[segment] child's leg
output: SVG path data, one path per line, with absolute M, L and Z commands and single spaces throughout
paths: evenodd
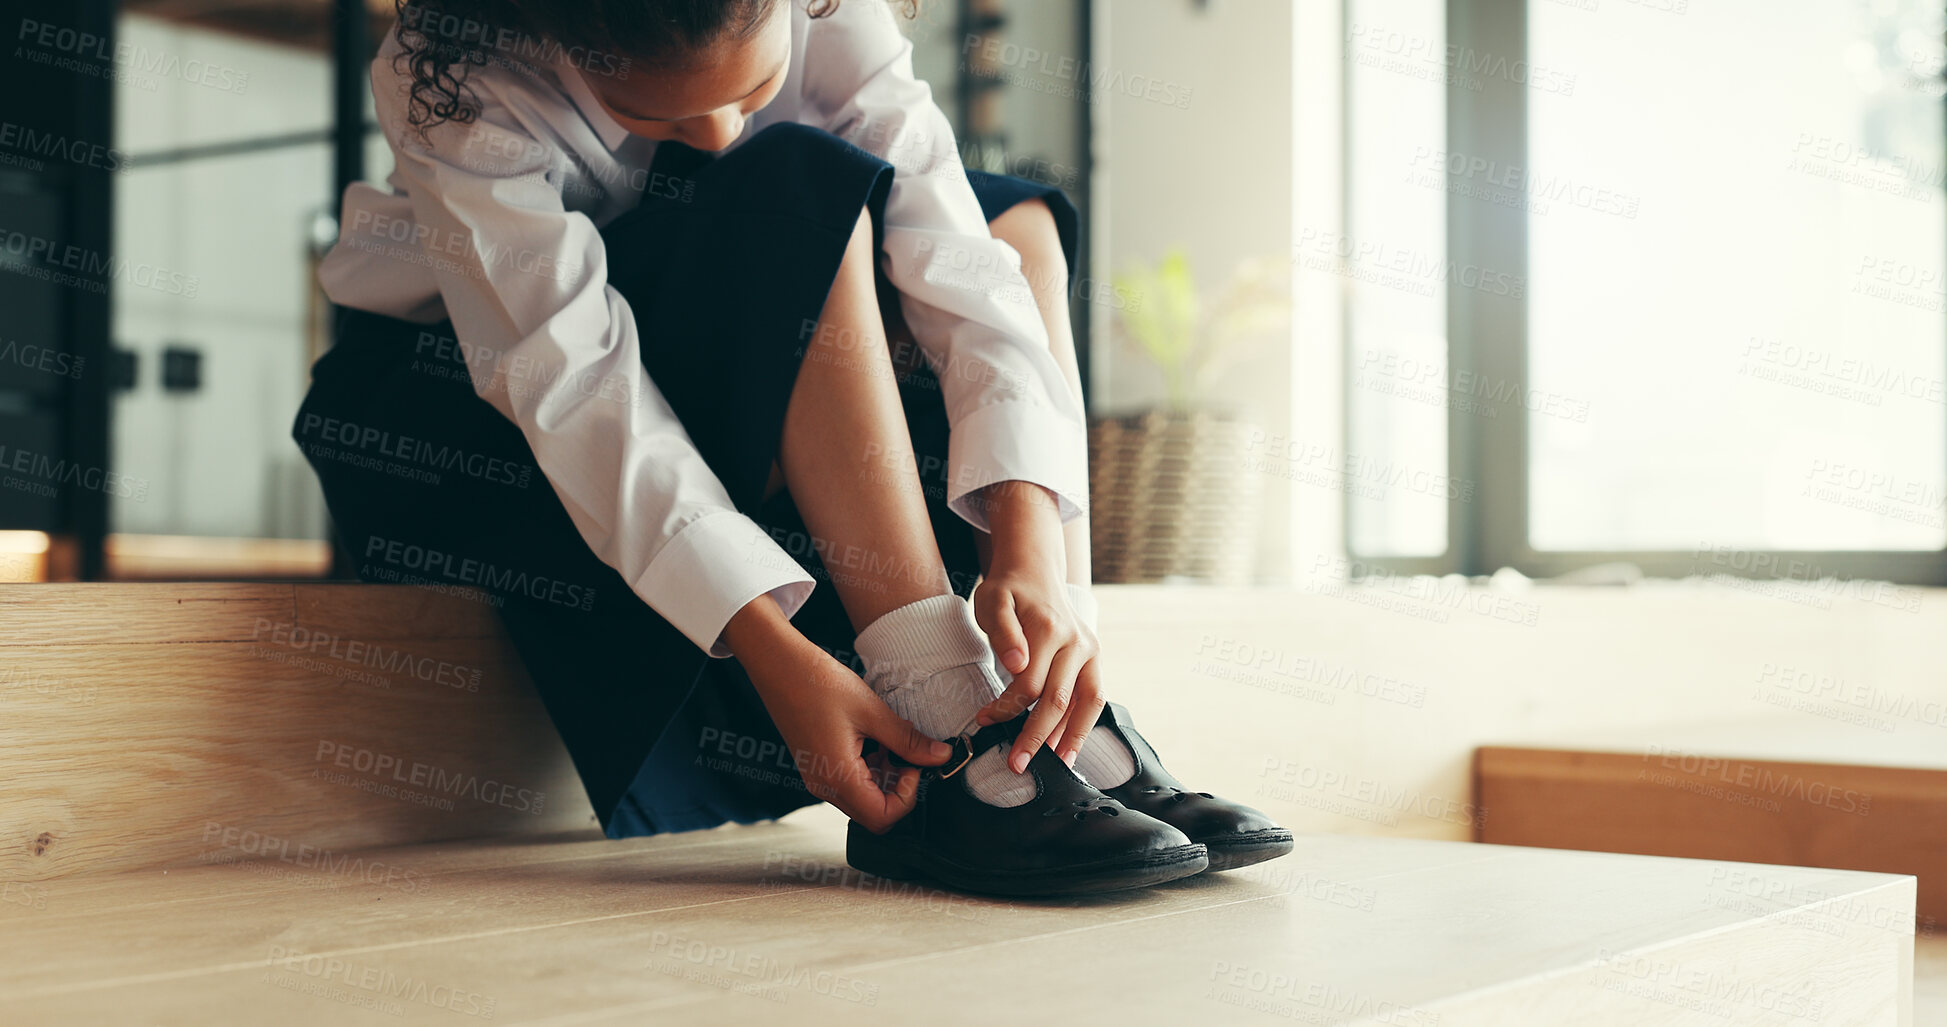
M 778 458 L 791 499 L 818 545 L 833 584 L 855 629 L 862 631 L 886 614 L 920 600 L 953 594 L 929 518 L 875 292 L 872 225 L 869 214 L 862 214 L 806 349 L 786 414 Z
M 810 533 L 823 544 L 823 563 L 858 635 L 855 648 L 866 665 L 866 681 L 901 716 L 932 737 L 947 738 L 967 729 L 977 711 L 1002 692 L 990 648 L 965 601 L 953 592 L 929 516 L 876 291 L 873 226 L 868 213 L 859 220 L 806 351 L 786 412 L 779 462 L 792 501 Z M 1036 794 L 1033 781 L 1010 772 L 998 747 L 966 767 L 967 788 L 978 798 L 995 806 L 1016 806 Z

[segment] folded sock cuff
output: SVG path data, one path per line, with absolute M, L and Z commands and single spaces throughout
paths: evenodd
M 915 684 L 882 683 L 879 693 L 892 710 L 930 737 L 944 740 L 970 731 L 978 711 L 999 696 L 1002 689 L 984 664 L 967 664 L 942 670 Z
M 991 648 L 975 620 L 971 606 L 954 594 L 946 594 L 912 603 L 881 616 L 860 633 L 855 644 L 856 651 L 868 669 L 892 663 L 910 662 L 916 655 L 935 667 L 947 667 L 991 660 Z

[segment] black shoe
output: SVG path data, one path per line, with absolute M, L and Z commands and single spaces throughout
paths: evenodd
M 1040 896 L 1102 892 L 1142 887 L 1198 874 L 1209 866 L 1206 850 L 1170 825 L 1131 810 L 1086 783 L 1044 745 L 1032 756 L 1025 773 L 1036 781 L 1037 795 L 1023 805 L 1003 808 L 984 803 L 969 792 L 959 772 L 976 755 L 1013 744 L 1026 715 L 1012 721 L 983 728 L 970 738 L 949 739 L 954 754 L 938 768 L 923 768 L 916 808 L 883 835 L 875 835 L 853 822 L 848 829 L 847 860 L 856 870 L 897 881 L 925 877 L 959 890 L 1013 896 Z
M 1208 849 L 1210 871 L 1234 870 L 1285 855 L 1295 847 L 1293 835 L 1257 810 L 1201 792 L 1190 792 L 1162 766 L 1153 748 L 1136 731 L 1127 708 L 1111 703 L 1106 706 L 1097 723 L 1117 734 L 1133 754 L 1136 772 L 1126 783 L 1103 791 L 1129 808 L 1168 823 Z

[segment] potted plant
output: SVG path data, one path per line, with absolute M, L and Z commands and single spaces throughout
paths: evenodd
M 1091 534 L 1096 579 L 1105 582 L 1198 581 L 1223 584 L 1248 584 L 1253 578 L 1263 475 L 1246 467 L 1251 424 L 1213 398 L 1214 384 L 1289 320 L 1287 264 L 1263 259 L 1243 261 L 1220 290 L 1208 298 L 1199 292 L 1187 255 L 1175 249 L 1153 266 L 1138 265 L 1115 277 L 1116 290 L 1128 300 L 1119 305 L 1116 338 L 1157 368 L 1162 381 L 1162 404 L 1134 414 L 1095 420 L 1090 426 Z

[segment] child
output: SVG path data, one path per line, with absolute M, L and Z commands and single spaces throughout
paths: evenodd
M 346 192 L 341 238 L 320 271 L 328 296 L 348 310 L 293 430 L 320 476 L 342 541 L 367 580 L 450 586 L 495 604 L 612 838 L 772 818 L 824 798 L 852 817 L 847 856 L 860 870 L 1012 895 L 1126 889 L 1288 852 L 1292 836 L 1252 810 L 1182 789 L 1101 689 L 1087 561 L 1085 435 L 1066 299 L 1077 215 L 1057 190 L 967 171 L 883 0 L 400 0 L 399 25 L 372 66 L 376 112 L 397 160 L 386 190 L 357 184 Z

